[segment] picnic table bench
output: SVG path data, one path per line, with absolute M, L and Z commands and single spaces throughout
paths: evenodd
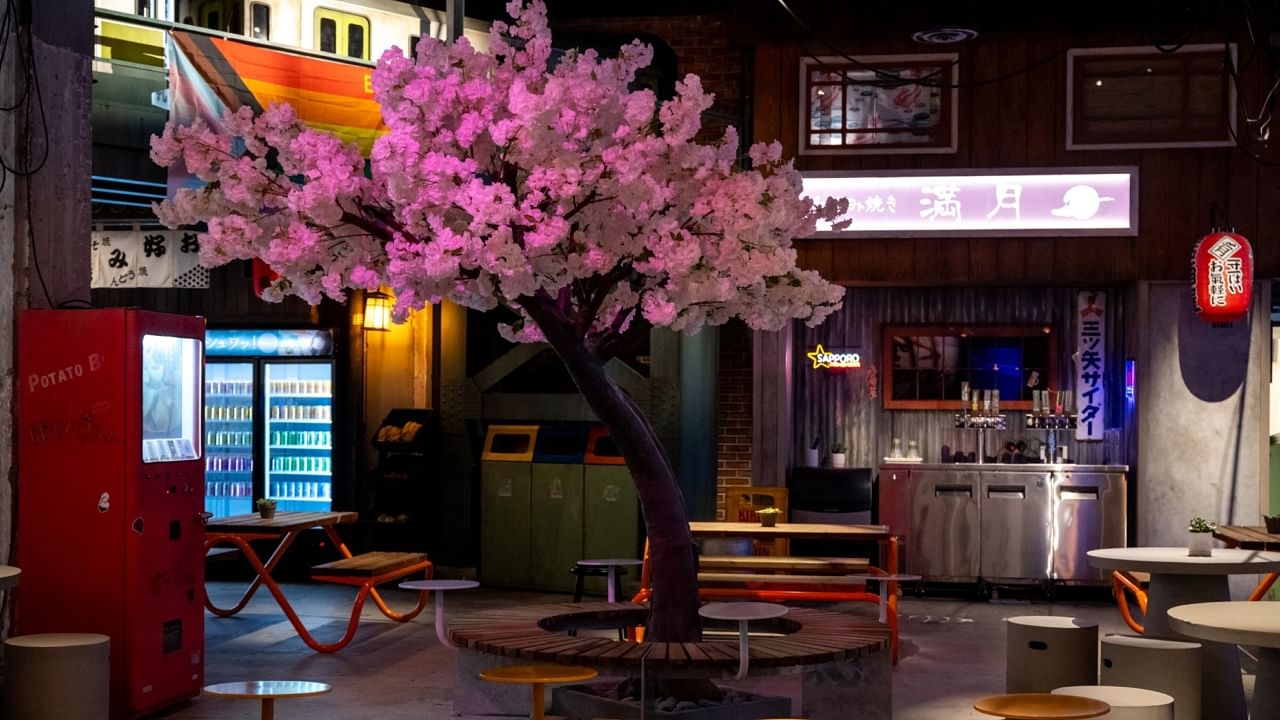
M 689 528 L 694 538 L 725 537 L 748 537 L 753 539 L 802 538 L 833 540 L 865 540 L 879 542 L 883 547 L 883 567 L 877 567 L 867 558 L 805 557 L 800 556 L 708 555 L 699 557 L 699 597 L 704 600 L 753 600 L 769 602 L 881 602 L 880 595 L 866 590 L 866 576 L 870 574 L 893 576 L 897 575 L 897 541 L 886 526 L 807 523 L 782 523 L 766 527 L 758 523 L 692 521 Z M 898 658 L 897 582 L 889 578 L 885 617 L 892 633 L 894 663 Z M 645 602 L 650 598 L 652 573 L 647 541 L 640 588 L 633 602 Z

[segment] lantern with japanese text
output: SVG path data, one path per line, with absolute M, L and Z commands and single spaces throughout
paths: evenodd
M 1252 248 L 1246 238 L 1233 232 L 1214 231 L 1199 239 L 1193 255 L 1194 291 L 1195 309 L 1203 320 L 1214 323 L 1232 322 L 1245 316 L 1250 306 L 1254 273 Z

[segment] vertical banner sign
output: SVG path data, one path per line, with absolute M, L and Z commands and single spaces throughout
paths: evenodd
M 1105 359 L 1105 293 L 1094 291 L 1080 291 L 1077 301 L 1077 341 L 1075 390 L 1078 419 L 1076 440 L 1101 440 L 1103 436 L 1105 397 L 1104 377 Z

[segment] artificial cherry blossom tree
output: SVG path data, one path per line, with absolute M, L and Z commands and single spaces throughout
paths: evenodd
M 152 141 L 152 158 L 163 167 L 181 163 L 205 185 L 181 190 L 155 210 L 168 227 L 207 223 L 200 250 L 205 266 L 259 257 L 282 277 L 265 293 L 269 300 L 293 294 L 315 305 L 324 295 L 342 302 L 348 289 L 393 289 L 397 318 L 443 298 L 479 310 L 508 307 L 519 319 L 502 330 L 510 341 L 550 343 L 620 450 L 637 487 L 650 544 L 653 572 L 651 638 L 669 641 L 698 640 L 696 571 L 684 502 L 667 455 L 640 407 L 605 374 L 605 362 L 655 325 L 689 333 L 738 317 L 755 329 L 777 330 L 793 317 L 815 325 L 840 305 L 843 290 L 798 267 L 791 240 L 813 233 L 818 218 L 833 219 L 843 210 L 834 203 L 818 208 L 799 195 L 801 180 L 776 143 L 751 147 L 748 170 L 739 165 L 737 134 L 731 127 L 716 145 L 693 141 L 711 99 L 693 74 L 677 84 L 675 97 L 660 105 L 652 91 L 630 89 L 636 71 L 650 64 L 651 49 L 635 41 L 608 60 L 591 51 L 567 54 L 548 70 L 552 47 L 543 4 L 517 1 L 507 5 L 515 23 L 493 22 L 489 54 L 476 53 L 463 38 L 449 45 L 424 37 L 412 59 L 394 47 L 379 59 L 371 81 L 388 131 L 374 143 L 368 165 L 356 146 L 302 125 L 291 107 L 277 104 L 257 117 L 246 107 L 229 114 L 217 131 L 198 121 L 187 127 L 170 126 Z

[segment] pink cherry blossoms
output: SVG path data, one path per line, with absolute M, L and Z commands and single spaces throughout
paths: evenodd
M 693 141 L 712 99 L 693 74 L 677 84 L 677 96 L 659 106 L 650 90 L 629 90 L 636 72 L 650 63 L 652 50 L 634 41 L 609 60 L 591 51 L 569 54 L 547 71 L 552 45 L 543 3 L 509 2 L 513 24 L 493 23 L 489 55 L 476 52 L 464 39 L 448 45 L 426 37 L 410 59 L 394 47 L 380 57 L 371 82 L 388 131 L 374 143 L 368 166 L 356 147 L 303 126 L 289 106 L 274 106 L 256 118 L 245 107 L 227 117 L 221 133 L 199 122 L 189 127 L 170 127 L 152 141 L 152 159 L 162 166 L 182 163 L 206 185 L 180 191 L 156 211 L 170 227 L 205 222 L 200 260 L 211 267 L 236 259 L 261 258 L 282 276 L 272 291 L 317 303 L 323 295 L 342 301 L 346 289 L 389 286 L 397 297 L 397 317 L 443 298 L 478 309 L 508 306 L 524 319 L 507 333 L 514 339 L 533 342 L 544 337 L 520 305 L 520 299 L 545 292 L 587 341 L 627 330 L 637 319 L 687 332 L 738 317 L 754 328 L 772 330 L 794 317 L 815 325 L 838 307 L 844 291 L 797 265 L 791 240 L 813 233 L 818 218 L 833 219 L 844 209 L 832 202 L 819 209 L 799 195 L 802 182 L 777 143 L 751 147 L 748 171 L 738 166 L 738 138 L 732 128 L 713 146 Z

